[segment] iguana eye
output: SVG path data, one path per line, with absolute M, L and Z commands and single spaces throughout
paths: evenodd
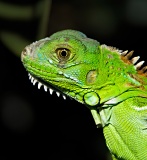
M 70 50 L 65 48 L 58 48 L 56 51 L 58 58 L 60 61 L 64 61 L 68 59 L 70 55 Z

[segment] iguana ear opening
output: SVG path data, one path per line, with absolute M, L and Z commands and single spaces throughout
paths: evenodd
M 88 84 L 92 84 L 96 82 L 97 75 L 98 75 L 96 70 L 92 70 L 88 72 L 87 75 L 86 79 L 87 83 Z
M 95 106 L 99 104 L 100 100 L 100 98 L 98 94 L 92 91 L 93 92 L 89 92 L 84 95 L 84 100 L 85 104 L 91 106 Z

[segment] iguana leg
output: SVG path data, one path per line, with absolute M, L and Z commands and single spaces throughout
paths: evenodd
M 102 124 L 100 116 L 97 112 L 97 110 L 93 109 L 91 109 L 91 112 L 94 119 L 95 123 L 97 127 L 98 128 L 102 127 Z

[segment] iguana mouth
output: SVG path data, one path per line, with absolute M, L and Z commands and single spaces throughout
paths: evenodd
M 29 73 L 28 74 L 29 78 L 32 84 L 35 85 L 37 82 L 38 84 L 38 89 L 39 89 L 43 86 L 45 92 L 47 92 L 49 89 L 49 92 L 52 96 L 53 92 L 56 92 L 56 95 L 59 97 L 61 93 L 59 90 L 54 87 L 50 85 L 44 81 L 38 78 L 33 76 Z M 65 101 L 66 97 L 62 92 L 62 96 Z

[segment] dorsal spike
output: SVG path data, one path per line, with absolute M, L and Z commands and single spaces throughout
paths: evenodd
M 128 50 L 124 51 L 120 54 L 123 56 L 125 56 L 128 52 Z
M 135 65 L 136 70 L 139 70 L 142 66 L 145 61 L 142 61 L 138 63 Z
M 129 52 L 127 51 L 129 50 L 123 51 L 117 49 L 117 48 L 109 46 L 103 45 L 101 46 L 107 48 L 111 51 L 115 51 L 120 54 L 121 58 L 121 60 L 125 61 L 123 62 L 129 64 L 133 64 L 138 73 L 138 74 L 142 74 L 147 77 L 147 66 L 144 67 L 143 65 L 145 61 L 142 61 L 138 62 L 138 61 L 140 57 L 141 56 L 132 57 L 131 59 L 132 54 L 133 56 L 134 51 L 135 50 L 133 50 Z
M 129 51 L 131 52 L 129 52 L 124 56 L 128 59 L 132 56 L 134 51 Z
M 141 70 L 142 73 L 145 73 L 147 70 L 147 66 L 144 66 Z
M 135 56 L 137 57 L 133 57 L 131 60 L 132 63 L 134 64 L 139 60 L 140 56 Z

